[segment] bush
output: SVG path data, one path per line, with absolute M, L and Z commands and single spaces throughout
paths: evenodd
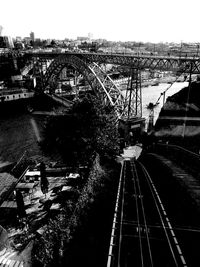
M 114 209 L 114 201 L 107 201 L 105 206 L 105 201 L 112 196 L 112 200 L 114 200 L 116 196 L 113 184 L 117 184 L 117 179 L 112 179 L 112 171 L 106 171 L 101 167 L 98 153 L 95 158 L 87 181 L 80 193 L 77 201 L 68 201 L 59 216 L 54 220 L 50 220 L 47 226 L 47 228 L 42 237 L 36 239 L 35 242 L 33 252 L 33 261 L 37 267 L 38 266 L 38 262 L 43 263 L 43 266 L 55 266 L 53 265 L 65 266 L 68 262 L 68 266 L 76 266 L 73 258 L 74 253 L 79 255 L 83 249 L 85 252 L 84 242 L 81 241 L 81 237 L 87 235 L 91 229 L 98 234 L 100 227 L 93 229 L 91 221 L 96 220 L 100 214 L 104 221 L 104 225 L 107 225 L 107 232 L 100 235 L 104 239 L 107 233 L 107 241 L 110 237 L 111 222 L 112 216 L 112 212 Z M 78 263 L 79 259 L 74 260 Z M 105 231 L 104 227 L 100 228 Z M 106 245 L 110 245 L 108 241 Z M 80 249 L 77 251 L 77 246 Z M 96 224 L 100 219 L 94 223 Z M 85 245 L 87 248 L 87 241 Z M 110 218 L 110 223 L 108 219 L 108 218 Z M 103 245 L 104 250 L 106 249 Z
M 47 124 L 44 133 L 45 138 L 42 144 L 43 148 L 50 150 L 58 150 L 66 161 L 72 165 L 81 163 L 83 164 L 87 164 L 96 152 L 101 155 L 113 156 L 119 152 L 119 140 L 118 131 L 115 123 L 116 119 L 114 111 L 107 111 L 105 107 L 98 100 L 93 97 L 85 98 L 75 103 L 72 108 L 69 114 L 63 116 L 51 118 Z

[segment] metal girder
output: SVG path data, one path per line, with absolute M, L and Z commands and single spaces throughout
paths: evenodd
M 27 61 L 26 65 L 20 70 L 20 73 L 23 75 L 27 75 L 30 70 L 33 69 L 33 72 L 36 74 L 38 74 L 42 72 L 44 75 L 46 71 L 50 64 L 53 60 L 54 59 L 46 59 L 35 57 L 31 58 L 33 59 Z
M 123 110 L 122 117 L 127 119 L 139 117 L 142 117 L 142 103 L 141 84 L 141 71 L 138 69 L 131 69 L 131 72 L 127 86 L 126 95 L 124 102 L 124 106 Z
M 23 76 L 28 74 L 31 69 L 33 69 L 34 65 L 33 67 L 33 62 L 28 62 L 20 71 L 20 72 Z
M 77 71 L 83 75 L 92 89 L 105 105 L 114 108 L 118 118 L 140 117 L 141 115 L 140 109 L 142 104 L 141 93 L 141 85 L 132 77 L 129 84 L 129 88 L 125 97 L 107 74 L 98 66 L 102 64 L 113 64 L 127 66 L 136 72 L 146 69 L 153 70 L 173 71 L 175 72 L 200 74 L 200 58 L 163 56 L 137 55 L 112 54 L 102 53 L 47 53 L 41 52 L 39 53 L 26 54 L 27 59 L 33 59 L 36 65 L 40 65 L 42 61 L 46 61 L 51 60 L 52 62 L 43 76 L 41 86 L 46 86 L 48 82 L 54 86 L 57 82 L 59 74 L 66 65 L 72 65 Z
M 101 99 L 105 106 L 108 106 L 115 110 L 118 119 L 121 118 L 121 115 L 123 112 L 125 98 L 120 90 L 114 83 L 110 77 L 95 63 L 88 64 L 79 58 L 73 55 L 65 54 L 67 55 L 57 57 L 50 65 L 46 73 L 43 78 L 43 86 L 45 87 L 49 84 L 55 85 L 62 69 L 68 65 L 72 66 L 76 70 L 85 78 L 95 94 Z
M 66 54 L 74 55 L 78 57 L 84 61 L 89 62 L 95 62 L 98 64 L 106 63 L 104 64 L 112 64 L 129 66 L 132 68 L 147 69 L 157 70 L 170 71 L 180 71 L 180 69 L 184 69 L 186 73 L 190 73 L 190 65 L 193 64 L 192 73 L 195 74 L 200 74 L 200 58 L 184 57 L 162 56 L 140 55 L 119 54 L 97 53 L 70 53 L 72 52 L 66 53 L 50 53 L 46 52 L 34 53 L 29 52 L 24 55 L 28 58 L 32 57 L 49 58 L 55 58 L 62 55 L 64 58 Z
M 76 52 L 78 53 L 71 52 L 67 53 L 51 52 L 43 52 L 35 53 L 25 51 L 27 52 L 13 53 L 8 53 L 0 55 L 2 62 L 12 58 L 18 59 L 19 58 L 23 58 L 28 61 L 33 58 L 36 58 L 45 60 L 54 59 L 59 56 L 64 56 L 67 54 L 74 55 L 80 58 L 85 61 L 90 62 L 95 62 L 99 64 L 105 63 L 106 64 L 113 64 L 130 66 L 132 68 L 136 68 L 139 61 L 139 69 L 147 69 L 169 71 L 178 71 L 181 69 L 185 69 L 185 72 L 188 73 L 190 72 L 190 65 L 193 64 L 192 73 L 195 74 L 200 74 L 200 57 L 186 57 L 164 56 L 140 55 L 120 54 L 98 53 L 84 53 Z
M 106 95 L 110 102 L 113 106 L 117 106 L 117 109 L 122 110 L 124 105 L 124 96 L 121 91 L 118 87 L 110 77 L 98 64 L 94 63 L 92 64 L 90 64 L 89 67 L 102 85 L 102 87 Z
M 129 66 L 132 68 L 147 69 L 169 71 L 179 71 L 180 69 L 184 69 L 186 73 L 190 73 L 190 65 L 193 64 L 194 66 L 192 72 L 193 73 L 200 73 L 200 61 L 196 59 L 190 58 L 168 57 L 163 57 L 141 56 L 122 55 L 104 54 L 95 54 L 90 53 L 82 55 L 81 56 L 85 58 L 86 58 L 86 60 L 94 62 L 103 63 L 122 65 Z

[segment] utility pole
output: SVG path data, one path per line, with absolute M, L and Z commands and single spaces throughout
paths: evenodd
M 131 118 L 138 117 L 142 117 L 142 104 L 141 85 L 141 75 L 140 70 L 139 68 L 135 69 L 131 68 L 130 77 L 130 79 L 127 86 L 126 94 L 127 112 L 127 118 L 128 120 Z
M 182 136 L 184 139 L 185 135 L 185 131 L 186 125 L 187 115 L 189 100 L 190 93 L 191 87 L 191 80 L 192 74 L 193 62 L 191 62 L 190 69 L 189 83 L 188 88 L 187 100 L 185 101 L 187 101 L 186 104 L 185 119 L 184 117 L 183 130 Z

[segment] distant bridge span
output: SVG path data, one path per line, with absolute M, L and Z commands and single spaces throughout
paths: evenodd
M 26 64 L 32 64 L 34 70 L 33 72 L 37 80 L 38 87 L 44 90 L 50 83 L 51 88 L 56 88 L 56 83 L 60 73 L 61 73 L 62 69 L 69 65 L 73 66 L 75 70 L 82 74 L 97 96 L 107 106 L 114 108 L 118 118 L 141 117 L 142 111 L 141 88 L 137 81 L 134 83 L 133 79 L 140 76 L 140 71 L 146 69 L 165 71 L 170 71 L 182 73 L 187 73 L 200 74 L 200 58 L 163 56 L 141 55 L 120 54 L 104 53 L 95 53 L 87 52 L 89 53 L 71 52 L 46 52 L 42 51 L 38 52 L 24 52 L 19 54 L 19 59 L 23 59 Z M 105 72 L 99 67 L 102 64 L 112 64 L 126 66 L 132 70 L 131 75 L 132 79 L 127 88 L 128 88 L 126 96 L 119 89 Z M 45 72 L 44 69 L 45 64 L 46 65 Z
M 67 52 L 63 53 L 59 52 L 40 52 L 36 53 L 28 52 L 23 55 L 28 59 L 35 58 L 42 60 L 48 60 L 53 59 L 59 56 L 65 57 L 70 54 L 75 56 L 81 59 L 87 63 L 91 62 L 95 62 L 98 64 L 113 64 L 127 66 L 131 68 L 139 69 L 141 70 L 146 69 L 168 71 L 172 71 L 176 72 L 178 71 L 186 73 L 200 74 L 200 57 L 184 57 L 162 56 L 140 55 L 121 54 L 103 53 L 83 53 Z
M 0 57 L 3 63 L 12 59 L 16 69 L 20 65 L 22 71 L 29 71 L 29 66 L 33 67 L 33 74 L 36 78 L 38 88 L 45 90 L 47 85 L 51 84 L 54 89 L 60 73 L 67 65 L 73 66 L 78 72 L 82 74 L 95 93 L 102 101 L 107 106 L 109 106 L 115 109 L 118 118 L 141 117 L 141 108 L 142 104 L 141 95 L 141 88 L 135 78 L 140 76 L 140 70 L 151 70 L 170 71 L 182 73 L 200 74 L 200 57 L 184 57 L 143 55 L 101 53 L 59 52 L 45 52 L 41 50 L 40 52 L 13 52 L 6 54 L 1 54 Z M 112 64 L 126 66 L 131 69 L 131 79 L 127 87 L 127 92 L 126 97 L 113 82 L 109 76 L 99 66 L 102 64 Z
M 58 77 L 63 68 L 69 65 L 72 66 L 76 70 L 83 75 L 94 92 L 98 97 L 103 102 L 105 106 L 109 106 L 115 109 L 116 114 L 119 119 L 127 115 L 125 114 L 126 110 L 125 105 L 126 100 L 120 89 L 116 86 L 112 80 L 99 66 L 99 65 L 94 62 L 87 63 L 78 57 L 74 55 L 69 54 L 65 54 L 65 56 L 60 55 L 53 60 L 47 69 L 45 74 L 43 77 L 43 87 L 45 88 L 49 83 L 52 87 L 56 87 Z
M 102 64 L 113 64 L 126 66 L 135 71 L 139 75 L 140 70 L 148 69 L 155 70 L 170 71 L 184 73 L 191 73 L 200 74 L 200 58 L 161 56 L 139 55 L 116 54 L 102 53 L 81 53 L 67 52 L 63 53 L 59 52 L 42 52 L 27 52 L 23 55 L 27 62 L 32 62 L 33 66 L 37 66 L 36 69 L 40 69 L 38 73 L 42 73 L 42 65 L 51 61 L 50 65 L 46 66 L 46 71 L 42 77 L 42 89 L 46 88 L 49 83 L 53 88 L 56 87 L 56 82 L 59 75 L 63 68 L 69 65 L 73 66 L 78 72 L 82 74 L 98 97 L 107 106 L 113 107 L 115 110 L 118 118 L 141 117 L 142 111 L 141 88 L 133 83 L 130 83 L 133 90 L 131 91 L 125 96 L 113 82 L 110 78 L 99 66 Z

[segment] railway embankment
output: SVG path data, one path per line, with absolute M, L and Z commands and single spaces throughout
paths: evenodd
M 198 248 L 200 245 L 200 193 L 200 154 L 199 156 L 200 147 L 200 82 L 197 80 L 181 90 L 179 92 L 168 98 L 161 111 L 155 125 L 149 144 L 145 146 L 145 151 L 139 159 L 143 162 L 151 176 L 166 210 L 180 244 L 188 266 L 193 266 L 195 267 L 199 265 L 199 253 Z
M 177 93 L 170 97 L 168 97 L 166 102 L 161 110 L 152 135 L 152 140 L 151 145 L 147 147 L 146 153 L 143 153 L 142 159 L 148 167 L 160 189 L 167 204 L 173 208 L 170 210 L 175 210 L 175 206 L 179 204 L 179 208 L 177 214 L 182 214 L 179 221 L 184 222 L 188 216 L 189 218 L 189 223 L 195 224 L 199 221 L 198 216 L 200 213 L 200 161 L 199 150 L 200 152 L 200 125 L 199 121 L 200 115 L 200 81 L 197 80 L 196 82 L 192 82 L 189 86 L 184 88 Z
M 199 229 L 200 221 L 200 181 L 197 176 L 186 170 L 179 164 L 170 159 L 165 156 L 154 153 L 145 153 L 140 159 L 148 170 L 156 187 L 173 227 L 180 244 L 188 266 L 192 266 L 196 267 L 199 263 L 199 253 L 198 249 L 200 245 L 200 227 Z
M 180 225 L 199 226 L 200 202 L 200 181 L 193 175 L 187 171 L 182 168 L 181 166 L 165 156 L 154 153 L 147 153 L 141 157 L 141 161 L 144 163 L 147 169 L 153 178 L 157 188 L 169 212 L 175 223 Z
M 177 93 L 172 96 L 167 98 L 167 100 L 162 109 L 156 122 L 153 135 L 155 139 L 183 146 L 199 154 L 200 144 L 200 100 L 200 81 L 196 81 L 181 90 Z

